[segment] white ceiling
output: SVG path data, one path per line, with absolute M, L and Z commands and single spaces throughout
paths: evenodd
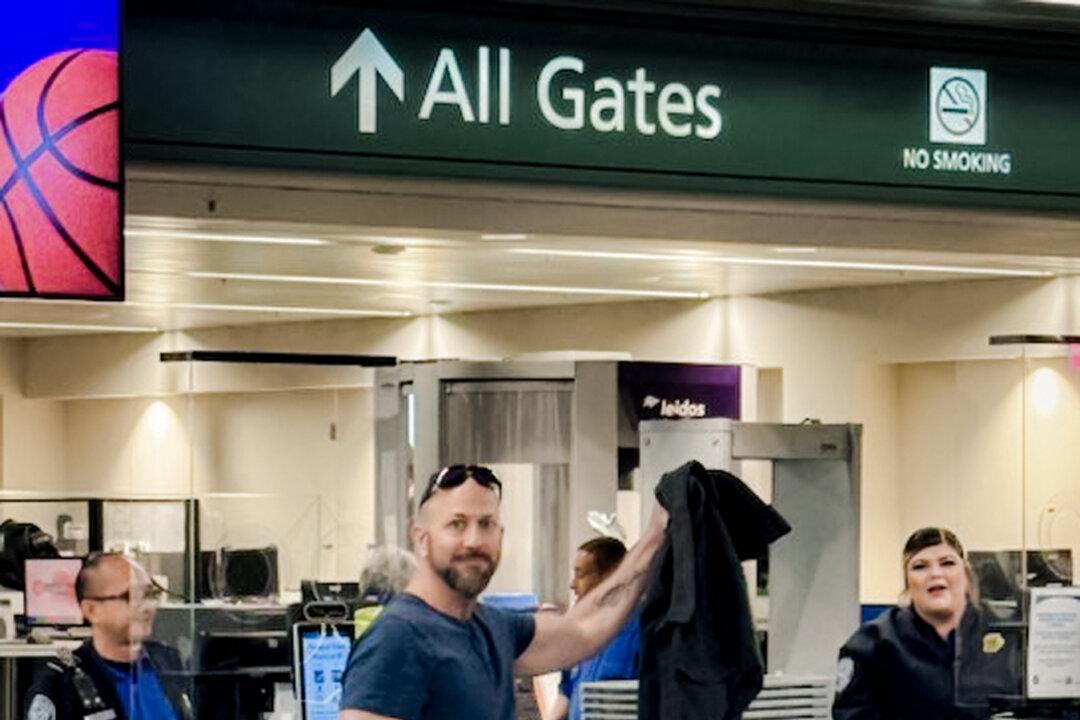
M 126 237 L 127 299 L 124 303 L 0 300 L 0 335 L 32 335 L 122 331 L 141 332 L 319 319 L 409 316 L 565 304 L 708 298 L 870 285 L 1051 276 L 1078 272 L 1080 259 L 1042 255 L 930 251 L 924 248 L 937 237 L 942 247 L 1023 247 L 1027 235 L 1033 247 L 1063 245 L 1080 236 L 1078 221 L 928 211 L 924 213 L 788 203 L 686 207 L 683 201 L 670 198 L 658 200 L 659 226 L 669 226 L 677 239 L 658 237 L 641 224 L 612 227 L 612 234 L 597 232 L 599 208 L 612 209 L 610 196 L 548 205 L 548 220 L 507 226 L 516 205 L 504 196 L 496 206 L 476 202 L 463 212 L 423 212 L 433 204 L 432 195 L 395 196 L 393 203 L 369 192 L 339 212 L 325 210 L 326 188 L 297 196 L 295 183 L 287 185 L 295 209 L 277 200 L 286 185 L 279 179 L 240 186 L 224 175 L 186 177 L 177 189 L 130 190 Z M 374 226 L 353 222 L 355 208 L 393 205 L 399 224 Z M 671 219 L 697 213 L 697 226 L 676 228 Z M 235 208 L 231 213 L 204 207 L 207 196 Z M 726 242 L 729 237 L 754 238 L 754 242 Z M 313 212 L 336 222 L 314 222 Z M 199 211 L 184 199 L 198 197 Z M 409 220 L 422 222 L 422 227 L 407 227 Z M 619 214 L 635 223 L 632 211 Z M 497 229 L 495 234 L 465 227 Z M 577 226 L 589 234 L 569 233 Z

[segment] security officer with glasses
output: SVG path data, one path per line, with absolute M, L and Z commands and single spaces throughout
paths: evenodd
M 490 469 L 480 466 L 453 465 L 432 475 L 422 496 L 410 536 L 419 567 L 402 594 L 397 595 L 354 646 L 343 678 L 340 720 L 516 720 L 513 677 L 535 675 L 574 665 L 605 647 L 637 609 L 651 567 L 664 538 L 668 517 L 664 508 L 657 508 L 641 538 L 615 570 L 600 584 L 563 616 L 545 612 L 535 615 L 513 614 L 477 602 L 498 567 L 504 530 L 500 520 L 501 483 Z
M 83 614 L 91 628 L 91 637 L 75 650 L 47 663 L 35 675 L 28 694 L 26 720 L 190 720 L 193 716 L 191 704 L 179 681 L 182 676 L 179 654 L 171 648 L 149 641 L 160 592 L 140 565 L 118 553 L 99 553 L 88 557 L 76 580 L 76 594 Z

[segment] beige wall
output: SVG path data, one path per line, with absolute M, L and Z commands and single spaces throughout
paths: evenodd
M 39 442 L 40 458 L 51 457 L 60 468 L 50 477 L 36 475 L 22 483 L 12 474 L 4 489 L 123 496 L 200 496 L 202 504 L 202 540 L 204 547 L 259 547 L 275 543 L 281 550 L 281 572 L 286 587 L 296 588 L 301 577 L 356 578 L 366 549 L 375 539 L 370 508 L 374 502 L 372 445 L 373 402 L 368 388 L 229 394 L 178 395 L 152 398 L 4 402 L 8 424 L 19 424 L 25 419 L 11 411 L 29 410 L 31 418 L 44 408 L 58 417 L 56 439 L 48 448 Z
M 1022 547 L 1053 549 L 1064 547 L 1073 549 L 1074 577 L 1080 576 L 1080 436 L 1080 376 L 1063 358 L 1049 359 L 918 364 L 901 366 L 900 478 L 899 489 L 902 527 L 905 533 L 923 525 L 943 525 L 955 529 L 969 549 L 999 550 Z
M 61 451 L 64 441 L 63 410 L 62 404 L 54 401 L 33 401 L 26 398 L 23 389 L 25 375 L 25 343 L 17 339 L 0 339 L 0 433 L 0 450 L 2 457 L 0 464 L 0 481 L 3 487 L 33 488 L 39 485 L 50 487 L 63 481 L 63 455 Z
M 1021 456 L 1020 437 L 1022 364 L 1016 361 L 987 361 L 983 362 L 935 363 L 902 366 L 899 440 L 901 515 L 902 528 L 906 533 L 924 525 L 941 525 L 955 529 L 968 546 L 1015 547 L 1021 542 Z
M 899 589 L 895 557 L 908 530 L 931 521 L 953 525 L 971 545 L 1009 544 L 1018 537 L 1015 476 L 1020 458 L 1014 426 L 1020 377 L 1004 359 L 1016 350 L 989 347 L 990 334 L 1076 331 L 1077 281 L 1068 279 L 981 281 L 838 290 L 700 302 L 622 303 L 383 321 L 332 321 L 176 334 L 125 344 L 121 353 L 108 352 L 109 338 L 26 340 L 24 365 L 16 342 L 0 346 L 0 373 L 7 373 L 3 410 L 5 487 L 27 487 L 25 468 L 48 480 L 47 486 L 132 487 L 138 482 L 166 488 L 181 482 L 187 466 L 178 445 L 167 443 L 152 451 L 138 428 L 150 401 L 145 399 L 56 401 L 48 398 L 116 395 L 130 385 L 138 392 L 164 392 L 176 379 L 162 378 L 157 350 L 203 347 L 396 354 L 400 357 L 500 357 L 530 352 L 573 349 L 629 352 L 637 359 L 745 363 L 775 369 L 783 420 L 796 422 L 808 417 L 864 424 L 862 519 L 862 599 L 889 602 Z M 199 396 L 210 417 L 196 425 L 196 479 L 214 490 L 288 490 L 301 482 L 347 517 L 332 544 L 341 549 L 330 561 L 323 552 L 318 561 L 346 570 L 371 534 L 370 396 L 362 389 L 349 404 L 356 435 L 346 444 L 326 440 L 328 390 L 293 391 L 290 377 L 247 378 L 225 374 L 208 383 L 220 390 L 235 381 L 245 389 L 278 391 Z M 1080 421 L 1068 403 L 1045 426 L 1039 472 L 1050 478 L 1039 499 L 1068 487 L 1066 468 L 1076 465 L 1071 449 Z M 357 378 L 305 376 L 307 386 L 334 386 Z M 1069 392 L 1076 394 L 1075 376 L 1064 375 Z M 24 385 L 35 400 L 22 398 L 17 386 Z M 38 429 L 50 429 L 48 442 L 38 437 Z

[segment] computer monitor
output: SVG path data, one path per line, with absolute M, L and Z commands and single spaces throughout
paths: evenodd
M 26 559 L 25 564 L 25 615 L 27 624 L 31 626 L 82 626 L 84 620 L 75 591 L 76 580 L 83 563 L 83 558 L 44 558 L 40 559 Z
M 1027 578 L 1022 574 L 1020 550 L 1013 549 L 994 551 L 969 551 L 968 558 L 978 583 L 981 600 L 992 612 L 993 619 L 1003 621 L 1019 621 L 1023 619 L 1023 587 L 1042 587 L 1054 585 L 1073 585 L 1072 553 L 1070 548 L 1055 548 L 1044 550 L 1027 550 Z
M 278 555 L 276 546 L 268 546 L 264 548 L 242 549 L 223 549 L 221 557 L 221 572 L 226 593 L 231 597 L 266 597 L 277 595 L 279 591 L 278 578 Z
M 293 626 L 293 648 L 295 689 L 301 712 L 301 720 L 337 720 L 339 716 L 339 707 L 342 691 L 342 678 L 350 653 L 354 631 L 353 623 L 343 622 L 328 623 L 299 623 Z
M 198 596 L 203 599 L 216 599 L 259 598 L 277 595 L 279 591 L 278 554 L 275 545 L 262 548 L 239 549 L 223 548 L 218 551 L 201 551 L 198 572 Z
M 358 603 L 362 598 L 358 582 L 341 582 L 306 580 L 301 580 L 301 598 L 303 603 L 326 602 Z

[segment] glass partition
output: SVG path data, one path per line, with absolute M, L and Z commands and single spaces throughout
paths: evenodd
M 182 692 L 195 717 L 261 720 L 270 711 L 300 715 L 293 692 L 293 628 L 352 639 L 352 613 L 358 602 L 360 571 L 374 542 L 371 372 L 356 364 L 320 364 L 326 357 L 274 363 L 177 361 L 160 366 L 176 382 L 177 393 L 158 397 L 113 398 L 60 401 L 65 436 L 63 485 L 46 491 L 6 490 L 0 498 L 0 520 L 10 520 L 9 563 L 0 556 L 0 571 L 21 569 L 32 542 L 43 552 L 93 564 L 80 612 L 127 614 L 127 640 L 138 640 L 168 681 Z M 55 614 L 34 616 L 34 629 L 74 648 L 92 632 L 86 624 Z M 59 565 L 44 587 L 72 607 L 80 607 L 74 588 L 75 567 L 60 584 Z M 8 595 L 0 593 L 0 624 L 6 632 L 25 608 L 7 604 Z M 321 614 L 309 621 L 301 611 L 300 599 L 312 592 L 323 603 Z M 4 707 L 16 708 L 25 686 L 3 692 Z M 23 578 L 11 577 L 3 584 L 18 587 Z
M 1080 596 L 1076 588 L 1076 556 L 1080 548 L 1080 442 L 1080 377 L 1076 346 L 1057 336 L 994 337 L 992 343 L 1003 345 L 1013 357 L 994 369 L 1009 392 L 971 404 L 982 425 L 980 432 L 989 434 L 995 424 L 1010 426 L 1014 443 L 995 448 L 973 436 L 971 443 L 984 451 L 970 462 L 986 477 L 1001 476 L 1000 486 L 982 491 L 972 486 L 961 500 L 970 525 L 976 525 L 969 541 L 969 557 L 986 623 L 978 636 L 967 637 L 968 648 L 961 648 L 956 679 L 958 704 L 979 704 L 988 695 L 998 708 L 1039 708 L 1052 714 L 1080 696 L 1074 675 L 1080 668 L 1080 624 L 1073 606 L 1080 607 Z M 1038 610 L 1040 606 L 1052 608 L 1050 623 Z M 1064 612 L 1054 603 L 1065 600 Z
M 302 665 L 302 653 L 294 654 L 294 636 L 302 641 L 307 631 L 340 633 L 351 638 L 352 611 L 356 606 L 360 573 L 375 537 L 373 525 L 371 371 L 355 365 L 320 364 L 319 358 L 295 358 L 284 363 L 224 362 L 180 362 L 187 366 L 191 448 L 189 494 L 196 506 L 191 531 L 194 596 L 182 607 L 168 608 L 160 632 L 173 632 L 172 644 L 191 647 L 188 665 L 196 705 L 200 713 L 214 712 L 213 717 L 260 718 L 271 711 L 300 713 L 293 675 Z M 318 596 L 320 611 L 309 620 L 300 601 Z M 327 698 L 310 688 L 305 700 L 325 706 Z M 335 693 L 333 682 L 322 690 Z
M 153 607 L 153 640 L 175 652 L 173 672 L 199 714 L 253 719 L 300 696 L 292 688 L 298 670 L 293 631 L 311 644 L 315 663 L 338 661 L 367 588 L 359 580 L 378 538 L 401 539 L 428 467 L 463 460 L 489 464 L 504 482 L 502 561 L 488 591 L 536 593 L 540 600 L 565 606 L 569 600 L 571 500 L 585 483 L 611 491 L 586 497 L 575 513 L 597 512 L 596 532 L 611 511 L 632 540 L 640 532 L 639 513 L 660 471 L 617 453 L 639 442 L 640 434 L 620 435 L 617 397 L 600 393 L 581 403 L 577 375 L 548 373 L 545 379 L 467 375 L 425 386 L 408 379 L 392 385 L 384 418 L 377 412 L 371 370 L 356 367 L 181 361 L 161 366 L 176 380 L 176 392 L 160 397 L 59 400 L 64 434 L 63 485 L 35 492 L 11 482 L 0 499 L 0 519 L 41 530 L 58 556 L 77 559 L 98 551 L 121 553 L 138 564 L 92 589 L 91 604 L 124 602 L 133 616 Z M 758 387 L 744 383 L 743 425 L 771 425 L 770 435 L 754 435 L 763 451 L 704 434 L 691 454 L 718 468 L 726 459 L 759 496 L 787 512 L 794 531 L 774 544 L 748 585 L 759 600 L 750 603 L 758 631 L 774 640 L 786 632 L 793 647 L 817 644 L 813 677 L 827 677 L 842 639 L 817 642 L 818 634 L 839 612 L 836 605 L 793 605 L 827 585 L 844 586 L 854 600 L 845 633 L 878 616 L 906 602 L 903 542 L 918 527 L 944 527 L 956 532 L 967 553 L 982 615 L 974 631 L 958 633 L 954 683 L 957 706 L 1054 701 L 1063 634 L 1045 633 L 1049 648 L 1030 647 L 1039 611 L 1075 591 L 1080 549 L 1080 363 L 1073 345 L 1019 341 L 976 359 L 884 361 L 876 355 L 830 377 L 849 401 L 817 411 L 823 392 L 810 393 L 824 361 L 810 356 L 779 369 L 758 369 Z M 808 465 L 836 460 L 832 441 L 779 446 L 785 432 L 802 438 L 844 421 L 863 432 L 854 455 L 843 458 L 853 473 L 824 482 Z M 610 466 L 574 475 L 575 452 L 585 445 L 575 424 L 606 419 L 614 425 L 588 440 Z M 35 630 L 76 644 L 89 630 L 61 615 L 36 615 Z M 392 433 L 399 452 L 379 468 L 378 431 Z M 826 527 L 844 506 L 858 520 L 842 528 L 854 541 Z M 861 558 L 841 570 L 827 560 L 840 544 Z M 309 699 L 327 708 L 334 687 L 310 688 Z M 808 545 L 797 567 L 779 542 Z M 695 403 L 676 392 L 662 402 L 686 410 Z M 385 473 L 392 480 L 377 509 L 375 488 Z M 681 434 L 702 418 L 670 418 Z M 590 413 L 591 405 L 611 401 L 612 413 Z M 777 651 L 768 661 L 782 670 L 785 656 Z M 433 414 L 445 432 L 430 431 Z

